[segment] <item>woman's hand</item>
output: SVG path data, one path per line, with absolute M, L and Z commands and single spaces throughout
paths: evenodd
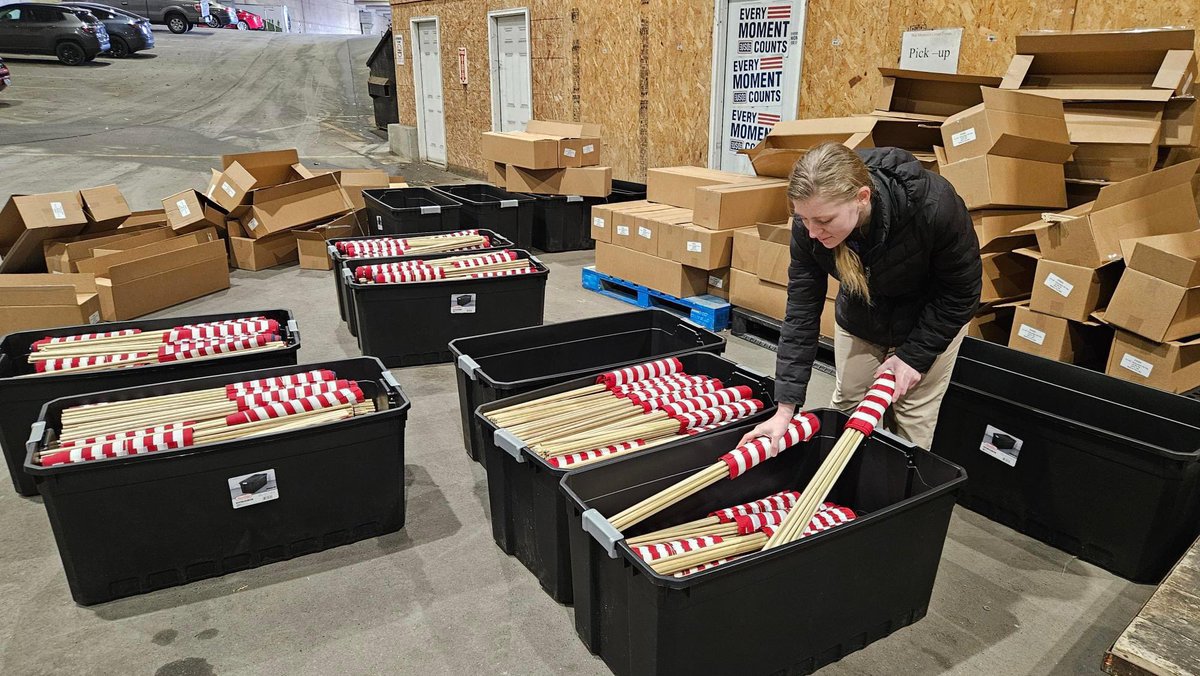
M 778 407 L 776 414 L 768 420 L 761 423 L 745 435 L 738 444 L 739 447 L 760 437 L 768 437 L 771 441 L 768 451 L 768 457 L 775 457 L 779 451 L 779 442 L 787 432 L 792 418 L 795 414 L 796 406 L 792 404 L 781 403 Z
M 873 377 L 878 378 L 883 372 L 891 370 L 896 377 L 896 390 L 894 400 L 898 400 L 919 383 L 922 377 L 920 373 L 907 364 L 898 357 L 894 355 L 884 361 L 876 371 Z

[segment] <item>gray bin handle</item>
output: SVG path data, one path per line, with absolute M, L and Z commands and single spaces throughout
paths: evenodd
M 579 195 L 570 195 L 566 196 L 566 203 L 583 202 L 583 197 Z
M 510 199 L 500 200 L 500 208 L 514 208 L 519 206 L 518 200 Z
M 390 371 L 382 371 L 381 377 L 389 386 L 393 388 L 396 393 L 402 393 L 402 389 L 399 383 Z
M 46 430 L 46 425 L 45 421 L 40 420 L 32 424 L 31 433 L 26 445 L 27 452 L 32 453 L 37 451 L 44 438 Z
M 471 380 L 476 380 L 476 373 L 480 367 L 478 363 L 470 356 L 464 354 L 459 357 L 457 362 L 458 368 L 464 372 Z
M 350 267 L 342 267 L 342 275 L 345 282 L 349 284 L 354 283 L 354 279 L 353 274 L 349 268 Z
M 431 214 L 440 214 L 442 210 L 441 206 L 436 205 L 432 206 L 420 206 L 420 212 L 422 215 Z
M 526 462 L 522 452 L 526 444 L 507 430 L 499 429 L 493 433 L 493 441 L 498 447 L 506 452 L 511 456 L 519 463 Z
M 335 245 L 327 245 L 328 253 L 331 259 L 337 259 L 338 253 Z
M 297 322 L 294 318 L 288 320 L 287 327 L 290 334 L 296 344 L 300 343 L 300 333 Z
M 616 544 L 625 538 L 622 533 L 618 530 L 602 515 L 595 509 L 589 509 L 582 514 L 582 524 L 584 531 L 590 534 L 605 550 L 611 558 L 618 558 L 616 550 Z

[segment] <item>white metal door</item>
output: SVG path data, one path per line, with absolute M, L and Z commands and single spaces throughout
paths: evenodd
M 718 4 L 714 62 L 710 166 L 729 171 L 754 173 L 749 159 L 736 151 L 756 146 L 778 121 L 795 119 L 799 95 L 803 31 L 806 0 L 717 0 Z
M 436 20 L 416 22 L 418 57 L 415 66 L 418 70 L 420 87 L 418 94 L 420 99 L 419 112 L 419 130 L 425 159 L 434 163 L 445 165 L 447 160 L 444 119 L 444 105 L 441 74 L 439 29 Z
M 531 117 L 531 100 L 530 65 L 527 14 L 523 12 L 494 17 L 495 47 L 493 74 L 495 100 L 497 104 L 497 131 L 522 131 Z

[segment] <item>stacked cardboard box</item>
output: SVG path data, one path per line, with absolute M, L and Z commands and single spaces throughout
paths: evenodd
M 89 274 L 10 274 L 0 275 L 0 336 L 15 332 L 35 329 L 98 323 L 101 319 L 100 301 L 94 276 Z
M 488 166 L 488 181 L 508 191 L 542 194 L 606 197 L 611 193 L 612 168 L 600 166 L 601 125 L 540 120 L 530 120 L 523 132 L 483 132 L 480 151 Z

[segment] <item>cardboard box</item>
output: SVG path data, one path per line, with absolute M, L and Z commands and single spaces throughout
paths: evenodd
M 791 260 L 790 246 L 792 233 L 789 226 L 766 224 L 757 225 L 760 240 L 756 272 L 760 279 L 778 285 L 786 286 L 789 280 L 788 271 Z
M 730 301 L 732 305 L 750 310 L 778 320 L 783 320 L 786 313 L 787 287 L 764 281 L 754 274 L 731 268 L 730 279 Z
M 652 204 L 644 200 L 637 201 L 597 204 L 592 207 L 591 238 L 596 241 L 611 243 L 613 236 L 615 214 L 647 207 Z
M 391 180 L 386 171 L 354 169 L 343 169 L 333 172 L 354 209 L 364 209 L 366 205 L 363 191 L 370 189 L 386 189 L 390 187 Z
M 1095 269 L 1042 259 L 1039 254 L 1029 306 L 1032 311 L 1082 322 L 1089 321 L 1093 312 L 1108 305 L 1122 275 L 1122 265 L 1114 264 Z
M 970 212 L 973 224 L 979 243 L 981 253 L 995 253 L 1011 251 L 1019 248 L 1036 246 L 1036 237 L 1030 232 L 1013 232 L 1019 228 L 1039 222 L 1041 218 L 1042 211 L 1016 210 L 981 210 Z
M 776 124 L 762 141 L 752 149 L 739 151 L 750 158 L 756 174 L 760 177 L 788 178 L 795 162 L 811 148 L 824 142 L 839 142 L 852 149 L 875 147 L 873 133 L 876 126 L 876 118 L 864 116 L 783 121 Z
M 996 303 L 1027 298 L 1031 295 L 1036 269 L 1037 261 L 1025 255 L 1010 252 L 1006 253 L 985 254 L 981 256 L 983 275 L 981 295 L 981 303 Z
M 731 267 L 757 275 L 758 263 L 758 256 L 760 245 L 758 226 L 738 229 L 733 231 L 733 239 L 731 263 Z
M 682 224 L 670 229 L 668 237 L 663 240 L 659 255 L 690 266 L 711 271 L 727 268 L 732 264 L 735 230 L 711 230 L 688 224 Z
M 166 198 L 162 200 L 169 226 L 178 234 L 184 234 L 198 231 L 211 227 L 225 229 L 226 215 L 217 206 L 195 190 L 187 190 Z
M 676 225 L 688 223 L 692 220 L 692 211 L 684 209 L 669 208 L 665 210 L 633 212 L 630 218 L 632 224 L 631 237 L 625 239 L 621 244 L 635 250 L 665 258 L 671 258 L 667 254 L 666 239 Z
M 78 192 L 61 192 L 33 195 L 12 195 L 0 212 L 0 273 L 44 272 L 43 241 L 73 236 L 82 232 L 87 224 L 81 198 Z
M 1015 309 L 1013 325 L 1008 344 L 1010 348 L 1060 362 L 1077 364 L 1102 363 L 1107 357 L 1107 351 L 1112 339 L 1111 329 L 1095 322 L 1082 323 L 1035 312 L 1023 305 Z
M 836 299 L 826 298 L 824 303 L 820 321 L 819 335 L 830 339 L 834 338 L 836 327 Z
M 950 182 L 963 200 L 969 210 L 1020 207 L 1066 208 L 1065 174 L 1062 164 L 1068 157 L 1063 157 L 1057 162 L 1044 162 L 997 155 L 979 156 L 953 163 L 946 163 L 943 150 L 938 148 L 939 173 Z
M 1152 275 L 1177 286 L 1190 287 L 1200 286 L 1200 230 L 1181 233 L 1140 238 L 1132 241 L 1132 252 L 1127 262 L 1128 268 Z
M 874 115 L 886 114 L 913 119 L 939 122 L 947 117 L 981 103 L 980 87 L 997 87 L 1003 79 L 997 77 L 976 75 L 936 73 L 879 67 L 882 81 L 876 96 Z
M 275 186 L 302 178 L 292 166 L 300 164 L 299 156 L 296 149 L 286 149 L 282 150 L 244 153 L 222 156 L 222 171 L 228 169 L 235 163 L 241 165 L 254 179 L 259 188 Z
M 116 185 L 109 185 L 81 190 L 80 194 L 88 224 L 82 234 L 106 233 L 115 230 L 127 219 L 132 215 L 130 208 L 124 197 Z
M 1194 85 L 1191 95 L 1171 98 L 1166 104 L 1163 112 L 1160 144 L 1166 147 L 1191 147 L 1200 146 L 1200 99 L 1196 96 L 1200 91 L 1200 85 Z
M 941 136 L 948 164 L 985 155 L 998 155 L 1047 162 L 1060 162 L 1071 156 L 1070 141 L 1061 101 L 1015 91 L 983 88 L 983 102 L 947 118 L 941 126 Z
M 133 249 L 91 259 L 80 264 L 96 275 L 96 283 L 100 294 L 101 314 L 106 321 L 128 320 L 229 287 L 229 271 L 225 243 L 219 239 L 215 229 L 206 229 Z
M 1097 267 L 1130 255 L 1136 238 L 1195 230 L 1200 217 L 1192 193 L 1191 181 L 1200 165 L 1200 160 L 1194 160 L 1101 188 L 1095 201 L 1058 214 L 1017 231 L 1036 233 L 1040 251 L 1045 258 L 1087 267 Z
M 1158 343 L 1121 330 L 1116 330 L 1106 369 L 1108 375 L 1132 382 L 1180 394 L 1200 387 L 1200 338 L 1184 341 L 1174 341 L 1166 343 Z
M 708 294 L 727 300 L 730 298 L 730 268 L 727 267 L 715 270 L 709 270 L 708 285 Z
M 597 243 L 595 257 L 597 271 L 680 298 L 704 295 L 708 287 L 708 272 L 685 266 L 679 263 L 611 244 Z
M 227 213 L 232 211 L 245 202 L 247 195 L 257 184 L 256 179 L 240 163 L 234 162 L 222 172 L 213 168 L 211 178 L 204 195 Z
M 607 197 L 612 191 L 611 167 L 592 167 L 538 170 L 525 169 L 511 164 L 506 167 L 506 189 L 512 192 L 521 192 L 539 194 L 588 196 L 595 197 Z
M 705 168 L 688 166 L 649 169 L 647 173 L 647 198 L 650 202 L 669 205 L 681 208 L 695 210 L 695 189 L 705 186 L 752 182 L 759 180 L 757 177 Z
M 552 136 L 522 132 L 483 132 L 481 144 L 481 156 L 487 161 L 523 167 L 529 169 L 559 169 L 559 139 Z
M 867 116 L 874 120 L 869 139 L 874 147 L 896 147 L 910 151 L 924 164 L 928 162 L 936 171 L 936 160 L 933 149 L 942 144 L 940 123 L 931 121 L 907 119 L 887 116 L 879 117 L 867 114 L 858 116 Z M 868 147 L 868 145 L 861 145 L 857 147 Z
M 62 240 L 49 240 L 42 245 L 47 268 L 50 272 L 63 273 L 78 273 L 77 262 L 93 258 L 95 249 L 106 249 L 120 242 L 145 235 L 144 243 L 166 239 L 175 235 L 169 228 L 159 227 L 141 233 L 131 230 L 113 234 L 86 235 Z
M 100 302 L 94 276 L 81 274 L 0 274 L 0 336 L 21 331 L 98 323 L 101 319 Z
M 290 265 L 297 262 L 299 257 L 297 240 L 295 233 L 286 231 L 258 239 L 235 237 L 229 237 L 231 259 L 235 267 L 242 270 L 257 271 L 279 266 Z
M 358 211 L 309 229 L 292 231 L 296 240 L 300 269 L 331 270 L 332 266 L 327 244 L 329 240 L 356 236 L 360 234 Z
M 1071 160 L 1065 166 L 1067 178 L 1111 182 L 1124 180 L 1153 171 L 1158 160 L 1159 142 L 1162 129 L 1163 105 L 1159 103 L 1110 102 L 1095 103 L 1065 103 L 1065 117 L 1071 141 L 1077 148 Z
M 237 214 L 248 237 L 256 239 L 272 234 L 320 222 L 350 212 L 353 208 L 334 175 L 320 175 L 315 177 L 292 182 L 274 187 L 254 190 L 251 194 L 250 209 L 244 214 Z
M 600 164 L 601 135 L 602 131 L 601 126 L 596 124 L 541 120 L 529 120 L 525 132 L 552 136 L 559 139 L 558 167 L 565 168 L 595 166 Z
M 1108 323 L 1153 341 L 1164 342 L 1200 335 L 1200 285 L 1189 287 L 1179 286 L 1153 275 L 1138 270 L 1128 269 L 1122 276 L 1104 316 Z
M 501 162 L 486 161 L 487 175 L 487 182 L 492 185 L 501 189 L 506 189 L 507 184 L 506 179 L 506 173 L 507 169 L 505 164 Z
M 151 227 L 164 226 L 168 226 L 168 221 L 165 209 L 153 209 L 151 210 L 143 210 L 134 212 L 119 225 L 118 230 L 139 230 Z
M 1015 308 L 1012 304 L 984 305 L 968 325 L 968 336 L 1002 345 L 1007 345 L 1012 329 Z
M 637 219 L 639 215 L 652 213 L 672 211 L 676 209 L 667 205 L 653 204 L 647 202 L 637 206 L 622 208 L 615 208 L 611 211 L 610 224 L 611 230 L 609 242 L 627 248 L 636 249 L 631 240 L 637 236 Z
M 699 226 L 715 230 L 733 229 L 753 225 L 759 222 L 769 222 L 788 219 L 791 215 L 791 206 L 787 196 L 787 180 L 764 180 L 756 182 L 703 186 L 694 190 L 694 223 Z

